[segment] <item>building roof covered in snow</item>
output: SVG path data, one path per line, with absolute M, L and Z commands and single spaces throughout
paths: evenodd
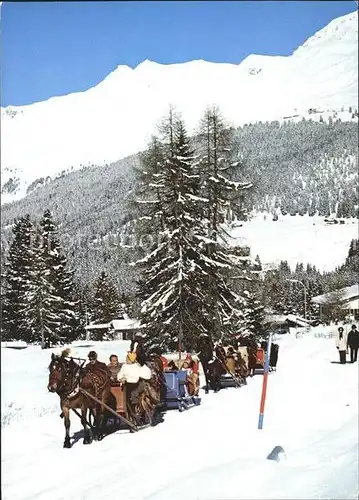
M 355 298 L 357 299 L 352 300 L 349 302 L 344 303 L 341 307 L 342 309 L 349 310 L 359 310 L 359 298 Z
M 283 315 L 275 314 L 268 314 L 265 318 L 265 324 L 271 324 L 273 325 L 278 324 L 278 325 L 287 323 L 288 324 L 293 324 L 298 326 L 302 326 L 304 327 L 310 325 L 311 323 L 310 321 L 298 316 L 291 314 L 286 315 L 282 314 Z
M 327 305 L 344 302 L 345 303 L 353 300 L 359 298 L 359 283 L 351 286 L 336 290 L 331 292 L 316 296 L 311 299 L 312 302 L 318 304 Z M 351 309 L 357 309 L 355 307 Z
M 119 319 L 113 320 L 109 323 L 97 324 L 90 324 L 85 327 L 86 330 L 99 330 L 103 329 L 108 330 L 112 329 L 116 331 L 121 331 L 137 329 L 141 328 L 140 322 L 136 319 L 132 319 L 128 318 L 123 319 Z
M 141 328 L 140 321 L 139 321 L 135 319 L 126 318 L 126 319 L 113 320 L 110 324 L 116 331 L 127 330 Z

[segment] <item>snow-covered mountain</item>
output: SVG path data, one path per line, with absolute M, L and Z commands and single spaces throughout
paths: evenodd
M 144 148 L 158 121 L 172 103 L 181 112 L 192 132 L 207 104 L 218 104 L 226 117 L 236 126 L 261 120 L 281 119 L 287 116 L 307 114 L 309 109 L 336 110 L 358 105 L 358 13 L 354 12 L 336 19 L 309 39 L 289 57 L 250 55 L 238 65 L 206 62 L 201 60 L 179 64 L 163 65 L 146 60 L 134 69 L 121 65 L 96 86 L 84 92 L 76 93 L 25 106 L 1 108 L 1 164 L 2 204 L 23 197 L 30 184 L 39 179 L 42 183 L 64 171 L 90 164 L 103 165 L 139 151 Z

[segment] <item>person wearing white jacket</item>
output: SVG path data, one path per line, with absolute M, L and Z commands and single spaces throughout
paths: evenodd
M 342 364 L 346 364 L 346 355 L 348 351 L 347 338 L 347 333 L 345 332 L 343 327 L 338 327 L 338 332 L 336 336 L 336 346 L 339 352 L 340 363 Z
M 117 380 L 122 383 L 136 384 L 140 379 L 148 380 L 151 379 L 151 372 L 150 368 L 146 365 L 142 366 L 134 359 L 136 358 L 130 358 L 133 353 L 129 353 L 126 359 L 126 361 L 122 366 L 117 376 Z

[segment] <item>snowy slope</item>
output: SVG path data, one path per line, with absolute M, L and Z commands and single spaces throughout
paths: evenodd
M 261 262 L 265 269 L 275 268 L 282 261 L 287 261 L 293 271 L 298 263 L 309 264 L 313 265 L 322 272 L 330 272 L 344 263 L 347 256 L 351 241 L 358 238 L 358 219 L 346 219 L 344 224 L 327 224 L 324 218 L 319 216 L 310 217 L 306 215 L 302 216 L 279 215 L 277 221 L 272 221 L 272 214 L 260 213 L 247 222 L 240 222 L 239 226 L 234 226 L 231 232 L 233 237 L 232 244 L 241 246 L 245 245 L 250 247 L 252 257 L 259 255 Z
M 263 431 L 257 430 L 262 377 L 258 374 L 242 388 L 224 390 L 216 394 L 202 395 L 202 405 L 181 414 L 175 411 L 166 413 L 164 423 L 135 434 L 119 432 L 84 447 L 80 439 L 70 450 L 61 448 L 64 436 L 63 421 L 59 418 L 58 397 L 46 391 L 50 353 L 31 346 L 22 352 L 2 348 L 2 415 L 11 415 L 11 408 L 18 408 L 17 415 L 2 428 L 2 483 L 4 500 L 26 500 L 34 498 L 41 500 L 105 500 L 116 497 L 126 500 L 135 500 L 286 499 L 356 499 L 358 492 L 358 364 L 343 366 L 332 362 L 338 358 L 333 339 L 319 336 L 322 326 L 300 338 L 290 335 L 281 337 L 277 372 L 270 376 Z M 94 345 L 101 359 L 105 360 L 113 352 L 124 354 L 127 344 L 105 342 Z M 288 460 L 277 463 L 265 459 L 275 445 L 283 446 Z M 73 419 L 72 432 L 80 430 L 79 423 Z M 78 348 L 77 353 L 84 355 L 91 347 Z
M 251 55 L 238 65 L 213 63 L 200 60 L 181 64 L 162 65 L 149 61 L 144 61 L 134 69 L 121 65 L 98 85 L 85 92 L 72 94 L 25 106 L 2 108 L 1 154 L 2 187 L 12 178 L 12 192 L 2 197 L 2 203 L 23 197 L 30 183 L 41 177 L 54 176 L 64 170 L 90 164 L 102 165 L 143 149 L 158 120 L 172 102 L 181 112 L 192 131 L 207 104 L 217 103 L 227 118 L 237 125 L 260 120 L 280 119 L 286 116 L 306 114 L 311 107 L 323 111 L 357 106 L 358 92 L 358 40 L 357 11 L 335 20 L 308 40 L 289 57 L 276 57 Z

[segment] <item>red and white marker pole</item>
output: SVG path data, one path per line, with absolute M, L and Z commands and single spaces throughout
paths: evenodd
M 261 397 L 259 417 L 258 424 L 258 429 L 262 429 L 263 427 L 264 414 L 266 397 L 269 367 L 270 353 L 272 341 L 272 333 L 270 333 L 269 336 L 267 344 L 267 348 L 264 367 L 263 383 L 262 388 L 262 393 Z

